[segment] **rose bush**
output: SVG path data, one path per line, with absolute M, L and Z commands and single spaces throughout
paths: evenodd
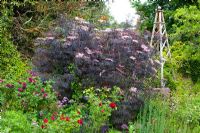
M 103 126 L 109 126 L 109 119 L 112 111 L 117 109 L 117 105 L 116 102 L 119 101 L 119 88 L 115 87 L 111 89 L 109 88 L 95 89 L 93 88 L 87 89 L 81 94 L 79 89 L 77 89 L 77 93 L 81 95 L 78 97 L 84 97 L 86 98 L 85 102 L 78 98 L 68 100 L 65 96 L 60 102 L 56 97 L 59 95 L 53 89 L 51 85 L 53 82 L 49 81 L 42 82 L 35 72 L 29 71 L 16 81 L 5 79 L 0 79 L 0 106 L 2 110 L 0 114 L 1 118 L 1 125 L 4 125 L 2 131 L 8 131 L 12 132 L 16 131 L 23 132 L 62 132 L 77 132 L 81 131 L 86 132 L 99 132 Z M 16 114 L 15 120 L 10 121 L 14 123 L 15 128 L 13 129 L 8 127 L 9 121 L 8 117 L 12 117 L 9 115 L 13 115 Z M 21 126 L 15 122 L 20 120 L 18 116 L 20 116 L 27 125 L 28 128 Z M 10 113 L 9 110 L 13 110 Z

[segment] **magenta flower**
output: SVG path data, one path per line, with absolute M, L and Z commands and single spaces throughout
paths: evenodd
M 37 76 L 36 72 L 29 70 L 27 71 L 32 77 Z
M 14 85 L 10 84 L 6 84 L 6 87 L 10 88 L 14 88 Z
M 18 88 L 19 93 L 20 92 L 23 92 L 23 89 L 22 88 Z
M 54 121 L 55 120 L 55 116 L 51 116 L 51 120 Z
M 32 83 L 34 82 L 33 78 L 28 78 L 29 82 Z
M 45 98 L 49 95 L 46 93 L 44 93 L 43 96 Z
M 22 88 L 25 89 L 27 85 L 24 81 L 22 84 Z

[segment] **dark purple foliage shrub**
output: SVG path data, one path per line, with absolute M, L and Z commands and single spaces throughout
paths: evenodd
M 56 79 L 56 83 L 55 87 L 62 93 L 64 92 L 70 94 L 70 83 L 75 79 L 73 74 L 69 73 L 68 67 L 70 64 L 74 64 L 75 68 L 74 72 L 77 77 L 79 77 L 83 87 L 95 86 L 96 87 L 107 87 L 118 86 L 123 89 L 127 89 L 133 86 L 137 88 L 142 89 L 143 88 L 142 84 L 145 79 L 153 74 L 157 71 L 155 70 L 156 66 L 154 62 L 151 58 L 152 54 L 152 50 L 146 43 L 146 42 L 132 31 L 130 30 L 97 31 L 92 25 L 85 22 L 78 20 L 70 21 L 63 17 L 61 17 L 56 27 L 52 27 L 51 31 L 45 34 L 43 38 L 38 38 L 36 41 L 37 48 L 33 59 L 33 63 L 43 79 L 45 80 L 51 78 Z

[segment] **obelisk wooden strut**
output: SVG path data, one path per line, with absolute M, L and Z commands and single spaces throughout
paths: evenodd
M 170 50 L 168 38 L 166 30 L 166 27 L 164 19 L 163 11 L 159 5 L 158 8 L 156 10 L 155 18 L 152 33 L 150 44 L 150 46 L 155 48 L 158 52 L 159 51 L 160 58 L 161 70 L 160 81 L 161 79 L 161 87 L 164 88 L 165 86 L 164 80 L 164 76 L 163 72 L 164 66 L 166 59 L 167 55 L 171 60 L 171 55 Z M 166 47 L 167 49 L 167 53 L 165 56 L 163 53 Z

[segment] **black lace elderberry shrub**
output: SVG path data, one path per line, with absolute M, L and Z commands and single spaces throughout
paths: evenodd
M 143 39 L 130 30 L 108 30 L 100 31 L 96 29 L 90 24 L 80 19 L 74 20 L 69 20 L 61 16 L 61 18 L 58 22 L 57 26 L 53 27 L 50 31 L 45 34 L 45 37 L 37 39 L 35 44 L 38 48 L 36 49 L 34 58 L 33 59 L 33 63 L 37 69 L 37 70 L 44 79 L 49 79 L 47 78 L 55 79 L 55 89 L 61 92 L 63 96 L 70 96 L 72 92 L 70 84 L 78 77 L 79 81 L 82 85 L 82 88 L 93 86 L 96 87 L 108 87 L 119 86 L 124 90 L 134 86 L 139 89 L 142 89 L 142 84 L 147 77 L 153 76 L 156 72 L 157 65 L 155 63 L 151 58 L 152 56 L 152 50 Z M 75 67 L 73 75 L 68 71 L 68 66 L 73 63 Z

